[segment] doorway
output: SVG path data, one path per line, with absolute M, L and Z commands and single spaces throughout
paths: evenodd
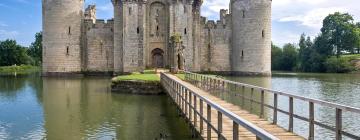
M 152 67 L 157 68 L 164 68 L 164 51 L 161 49 L 157 48 L 153 50 L 152 53 Z

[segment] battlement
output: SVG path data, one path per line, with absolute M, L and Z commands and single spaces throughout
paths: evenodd
M 221 9 L 219 13 L 220 13 L 220 20 L 215 21 L 213 20 L 209 20 L 205 17 L 201 17 L 201 20 L 200 21 L 203 26 L 204 24 L 204 28 L 211 29 L 222 29 L 226 28 L 228 22 L 229 24 L 230 22 L 230 14 L 229 14 L 227 9 Z
M 107 20 L 101 19 L 96 19 L 95 23 L 94 24 L 93 20 L 89 19 L 85 19 L 85 24 L 89 31 L 90 28 L 113 28 L 114 22 L 114 20 L 112 19 Z

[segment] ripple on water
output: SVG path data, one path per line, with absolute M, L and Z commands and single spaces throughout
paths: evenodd
M 35 124 L 35 129 L 34 129 L 19 139 L 26 140 L 30 140 L 28 139 L 36 140 L 45 139 L 46 137 L 46 131 L 43 127 L 43 124 L 37 124 L 36 126 Z

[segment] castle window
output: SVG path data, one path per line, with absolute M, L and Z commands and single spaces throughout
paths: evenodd
M 242 13 L 243 18 L 245 18 L 245 10 L 243 10 Z
M 208 63 L 211 63 L 211 46 L 212 45 L 208 44 L 208 59 L 207 57 Z
M 137 34 L 141 33 L 140 32 L 140 30 L 138 26 L 137 28 Z
M 66 55 L 69 55 L 69 46 L 67 46 L 66 49 Z
M 244 51 L 242 50 L 241 55 L 242 59 L 244 56 Z
M 129 11 L 129 15 L 131 15 L 132 9 L 130 6 Z
M 159 30 L 159 26 L 158 25 L 156 29 L 157 29 L 158 32 Z
M 187 29 L 185 27 L 184 32 L 185 36 L 187 33 Z
M 263 39 L 265 36 L 265 32 L 266 31 L 262 30 L 262 35 Z
M 71 26 L 69 26 L 68 29 L 68 35 L 71 35 Z

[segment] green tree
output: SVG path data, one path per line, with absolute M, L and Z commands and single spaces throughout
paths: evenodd
M 30 56 L 34 59 L 35 63 L 35 65 L 41 65 L 42 59 L 42 32 L 38 32 L 40 33 L 36 33 L 35 37 L 35 41 L 31 44 L 27 52 L 29 56 Z
M 272 49 L 271 54 L 272 58 L 271 56 L 272 62 L 272 69 L 275 70 L 281 70 L 281 63 L 282 53 L 282 49 L 277 46 L 273 44 L 272 45 Z
M 326 17 L 323 21 L 323 26 L 321 29 L 322 34 L 319 36 L 320 42 L 321 40 L 322 45 L 330 48 L 335 51 L 337 57 L 340 57 L 341 53 L 344 51 L 352 52 L 354 47 L 355 47 L 357 42 L 356 43 L 357 37 L 356 32 L 354 32 L 355 26 L 353 17 L 347 13 L 334 12 L 336 13 L 332 14 L 331 14 Z
M 4 41 L 0 41 L 0 62 L 0 66 L 10 66 L 16 64 L 16 65 L 27 64 L 31 64 L 32 62 L 31 56 L 30 58 L 26 53 L 27 49 L 17 44 L 18 43 L 14 40 L 6 40 Z
M 354 66 L 352 66 L 348 60 L 349 59 L 343 58 L 341 58 L 331 57 L 327 59 L 325 63 L 326 68 L 327 72 L 338 73 L 346 73 L 351 71 L 355 69 Z
M 290 71 L 294 70 L 297 65 L 298 56 L 298 52 L 296 47 L 295 46 L 295 45 L 288 43 L 289 44 L 285 44 L 283 48 L 283 54 L 281 60 L 281 64 L 282 70 Z
M 360 23 L 359 21 L 356 25 L 356 27 L 354 31 L 357 36 L 356 37 L 356 44 L 355 49 L 358 54 L 360 54 Z

